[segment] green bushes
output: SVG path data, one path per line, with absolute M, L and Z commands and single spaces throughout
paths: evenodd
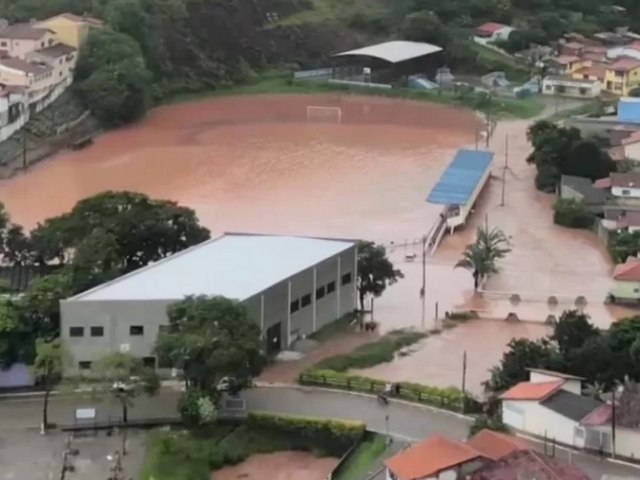
M 296 449 L 322 451 L 331 456 L 340 457 L 357 441 L 364 435 L 365 427 L 364 423 L 344 421 L 319 419 L 315 418 L 289 415 L 277 415 L 260 412 L 249 413 L 247 424 L 252 430 L 274 432 L 284 435 L 297 443 Z
M 422 332 L 399 330 L 394 330 L 375 342 L 358 347 L 352 353 L 326 358 L 315 365 L 315 368 L 344 372 L 350 369 L 367 368 L 383 363 L 393 361 L 396 351 L 411 345 L 426 337 L 426 334 Z
M 554 223 L 560 225 L 571 228 L 592 228 L 595 219 L 595 216 L 590 212 L 588 210 L 583 202 L 572 199 L 564 199 L 558 198 L 554 205 Z
M 371 378 L 343 373 L 331 370 L 312 369 L 300 374 L 299 383 L 309 385 L 375 394 L 383 392 L 385 387 L 388 382 Z M 441 388 L 406 382 L 399 382 L 400 390 L 398 398 L 409 401 L 430 405 L 448 410 L 457 411 L 462 410 L 463 394 L 459 389 L 453 387 Z M 475 411 L 478 406 L 476 401 L 467 396 L 465 408 L 467 412 Z

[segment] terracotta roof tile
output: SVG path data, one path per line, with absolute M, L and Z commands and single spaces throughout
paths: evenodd
M 414 445 L 402 452 L 386 460 L 384 465 L 400 480 L 415 480 L 438 475 L 438 473 L 473 460 L 482 456 L 478 451 L 464 443 L 452 440 L 439 436 L 435 436 Z
M 625 173 L 611 173 L 610 176 L 611 182 L 611 186 L 615 187 L 628 188 L 640 188 L 640 173 L 636 172 L 629 172 Z
M 520 480 L 524 478 L 534 478 L 537 480 L 589 480 L 589 477 L 578 467 L 574 464 L 568 464 L 534 451 L 529 450 L 515 452 L 497 462 L 488 465 L 468 476 L 469 480 Z
M 611 70 L 625 72 L 638 68 L 640 68 L 640 61 L 632 58 L 620 58 L 611 65 L 610 68 Z
M 580 58 L 576 56 L 570 55 L 561 55 L 552 59 L 555 63 L 562 65 L 566 65 L 580 60 Z
M 506 25 L 495 22 L 488 22 L 476 28 L 476 30 L 484 33 L 491 34 L 492 34 L 506 27 Z
M 467 444 L 481 453 L 488 458 L 494 460 L 498 460 L 516 451 L 528 449 L 531 446 L 524 440 L 517 437 L 502 433 L 484 429 L 479 432 L 468 440 Z
M 611 188 L 612 184 L 611 178 L 609 177 L 605 178 L 597 179 L 594 183 L 594 188 L 603 189 L 607 189 Z
M 640 260 L 636 259 L 630 259 L 625 263 L 616 265 L 613 272 L 613 277 L 615 280 L 626 281 L 631 281 L 640 282 Z
M 543 400 L 558 390 L 564 383 L 564 381 L 555 381 L 553 382 L 521 382 L 503 393 L 499 398 L 503 400 Z

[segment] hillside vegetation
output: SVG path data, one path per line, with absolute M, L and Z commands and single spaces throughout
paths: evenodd
M 546 43 L 569 31 L 589 33 L 628 24 L 640 19 L 640 2 L 633 0 L 448 0 L 305 0 L 0 0 L 0 11 L 11 22 L 45 17 L 65 11 L 95 16 L 106 21 L 108 28 L 93 37 L 82 55 L 78 71 L 79 94 L 104 123 L 116 125 L 135 120 L 145 112 L 149 104 L 180 94 L 214 89 L 251 81 L 258 72 L 268 67 L 286 65 L 317 66 L 331 52 L 371 41 L 398 38 L 431 42 L 444 46 L 447 63 L 459 71 L 481 73 L 505 66 L 470 47 L 469 36 L 473 27 L 485 21 L 509 23 L 520 30 L 513 35 L 512 46 L 526 46 L 531 42 Z M 612 8 L 614 4 L 628 8 L 627 14 Z

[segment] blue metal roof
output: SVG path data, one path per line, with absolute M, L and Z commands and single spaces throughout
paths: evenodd
M 618 106 L 618 110 L 617 117 L 618 121 L 626 123 L 640 123 L 640 98 L 624 98 L 619 101 Z
M 468 201 L 483 175 L 490 165 L 493 159 L 493 152 L 460 149 L 456 154 L 454 158 L 445 171 L 436 185 L 435 185 L 427 198 L 427 202 L 436 204 L 453 205 L 465 205 Z

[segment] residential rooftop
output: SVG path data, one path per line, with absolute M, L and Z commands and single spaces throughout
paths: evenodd
M 54 59 L 68 55 L 76 51 L 76 49 L 70 46 L 60 43 L 41 49 L 35 51 L 35 53 Z
M 486 23 L 481 25 L 475 28 L 477 29 L 474 30 L 484 33 L 489 34 L 493 34 L 507 27 L 507 25 L 495 22 L 488 22 Z
M 552 382 L 521 382 L 511 388 L 498 397 L 503 400 L 543 400 L 561 388 L 565 381 L 554 381 Z
M 442 51 L 441 47 L 429 43 L 398 40 L 373 45 L 334 54 L 333 57 L 346 56 L 364 56 L 378 58 L 391 63 L 397 63 L 427 55 Z
M 354 246 L 354 241 L 288 236 L 243 234 L 226 234 L 220 237 L 206 241 L 71 298 L 66 301 L 152 300 L 179 299 L 189 295 L 219 295 L 242 301 L 262 292 L 271 286 Z
M 640 188 L 640 172 L 635 172 L 619 173 L 615 172 L 610 174 L 611 185 L 612 187 L 629 188 Z
M 47 29 L 39 27 L 35 27 L 30 24 L 24 23 L 16 23 L 8 26 L 0 31 L 0 38 L 5 38 L 21 40 L 38 40 L 51 31 Z
M 15 70 L 21 71 L 28 74 L 38 75 L 46 72 L 52 69 L 48 66 L 42 65 L 30 62 L 17 58 L 0 58 L 0 64 L 8 68 Z
M 577 421 L 581 420 L 601 405 L 601 403 L 590 397 L 580 395 L 561 389 L 554 393 L 540 404 L 566 418 Z
M 613 70 L 623 72 L 627 72 L 635 69 L 640 68 L 640 63 L 637 59 L 631 58 L 620 58 L 613 63 L 609 68 Z
M 614 280 L 625 281 L 640 282 L 640 259 L 634 258 L 629 258 L 625 263 L 616 265 L 612 275 Z
M 468 476 L 468 480 L 521 480 L 525 479 L 546 480 L 590 480 L 588 476 L 575 464 L 564 463 L 543 454 L 530 450 L 521 450 L 511 454 L 497 462 L 486 466 Z
M 487 429 L 483 429 L 467 441 L 467 444 L 477 450 L 484 456 L 493 460 L 498 460 L 516 451 L 523 450 L 530 448 L 528 442 L 523 439 L 514 436 L 499 432 L 492 431 Z
M 440 436 L 434 436 L 416 444 L 386 460 L 384 465 L 400 480 L 416 480 L 431 477 L 437 477 L 440 472 L 445 471 L 483 456 L 478 451 L 466 444 Z

